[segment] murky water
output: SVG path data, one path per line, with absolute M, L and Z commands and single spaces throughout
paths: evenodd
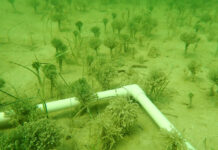
M 12 119 L 6 126 L 1 126 L 0 137 L 0 149 L 5 150 L 32 150 L 37 149 L 41 150 L 54 149 L 67 150 L 71 149 L 86 150 L 114 149 L 121 150 L 160 150 L 164 149 L 172 150 L 173 135 L 166 137 L 145 111 L 140 107 L 132 107 L 136 103 L 133 98 L 127 98 L 128 104 L 113 103 L 117 98 L 111 99 L 112 103 L 106 101 L 102 103 L 96 100 L 96 92 L 117 88 L 130 84 L 138 84 L 150 99 L 196 149 L 203 150 L 217 150 L 218 132 L 217 118 L 218 90 L 218 2 L 214 0 L 183 0 L 177 1 L 169 0 L 42 0 L 0 0 L 0 111 L 6 113 Z M 46 113 L 46 104 L 43 112 L 38 110 L 35 106 L 40 103 L 44 104 L 48 102 L 67 98 L 77 97 L 81 105 L 75 108 L 66 109 L 51 113 Z M 131 130 L 123 126 L 118 126 L 111 116 L 125 116 L 115 119 L 131 126 Z M 132 122 L 130 120 L 135 114 L 137 119 Z M 183 141 L 176 135 L 177 141 Z M 124 117 L 131 118 L 125 120 Z

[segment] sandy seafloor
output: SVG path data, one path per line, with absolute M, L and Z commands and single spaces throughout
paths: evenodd
M 190 25 L 176 26 L 176 30 L 172 31 L 170 37 L 167 35 L 169 30 L 166 24 L 166 11 L 164 6 L 155 6 L 152 12 L 152 17 L 156 18 L 158 22 L 158 26 L 154 29 L 152 39 L 142 38 L 143 46 L 136 43 L 131 44 L 136 50 L 134 58 L 130 55 L 126 56 L 122 54 L 116 56 L 118 60 L 124 62 L 123 68 L 116 68 L 117 70 L 121 69 L 128 70 L 131 66 L 136 64 L 145 65 L 147 68 L 133 68 L 131 74 L 120 73 L 116 78 L 116 87 L 120 87 L 126 84 L 140 83 L 138 77 L 145 79 L 149 71 L 153 68 L 158 68 L 170 74 L 169 77 L 170 82 L 168 87 L 173 93 L 168 103 L 156 103 L 158 107 L 175 126 L 188 140 L 197 150 L 214 150 L 218 149 L 218 120 L 217 97 L 209 97 L 208 93 L 211 83 L 208 78 L 209 69 L 218 67 L 218 56 L 214 57 L 217 46 L 217 40 L 208 40 L 208 34 L 210 29 L 217 36 L 218 27 L 217 14 L 215 7 L 208 11 L 213 14 L 215 20 L 208 28 L 207 24 L 205 31 L 199 32 L 200 42 L 194 51 L 194 44 L 189 46 L 188 56 L 184 57 L 184 44 L 179 37 L 181 33 L 193 30 L 193 26 L 197 19 L 194 15 Z M 60 32 L 57 27 L 57 23 L 49 21 L 46 26 L 46 20 L 40 12 L 41 8 L 39 8 L 39 13 L 35 14 L 32 8 L 24 0 L 17 0 L 15 4 L 18 12 L 14 12 L 12 8 L 6 0 L 0 0 L 0 76 L 15 87 L 19 93 L 30 96 L 36 94 L 37 80 L 30 72 L 10 63 L 10 61 L 16 62 L 31 67 L 31 63 L 35 60 L 35 55 L 42 62 L 47 62 L 56 64 L 54 57 L 55 51 L 50 42 L 53 37 L 70 38 L 73 42 L 73 36 L 72 31 L 75 27 L 74 23 L 79 20 L 82 20 L 84 24 L 82 34 L 85 40 L 91 36 L 90 28 L 96 24 L 100 27 L 102 32 L 99 38 L 104 39 L 105 35 L 102 20 L 103 17 L 108 17 L 109 21 L 107 34 L 112 34 L 110 24 L 112 12 L 116 12 L 121 19 L 121 14 L 126 12 L 127 7 L 130 11 L 130 15 L 139 14 L 144 6 L 136 6 L 125 4 L 106 6 L 92 5 L 88 5 L 86 11 L 82 12 L 72 8 L 67 22 L 63 22 L 62 27 L 70 30 L 68 31 Z M 117 150 L 159 150 L 165 149 L 165 140 L 162 136 L 158 127 L 145 112 L 140 107 L 138 115 L 137 127 L 134 132 L 120 141 L 115 148 Z M 90 120 L 88 116 L 84 115 L 74 120 L 72 126 L 72 118 L 58 113 L 51 114 L 57 122 L 64 130 L 66 135 L 71 134 L 75 137 L 77 142 L 81 144 L 88 139 L 86 134 Z M 74 63 L 73 58 L 69 58 L 68 63 L 64 62 L 62 76 L 69 82 L 73 82 L 82 76 L 83 67 L 82 63 Z M 201 64 L 201 69 L 195 82 L 188 80 L 186 75 L 187 65 L 192 59 Z M 58 149 L 63 150 L 71 150 L 72 140 L 64 140 Z M 151 47 L 156 47 L 160 55 L 156 58 L 152 58 L 148 56 L 148 52 Z M 189 91 L 194 93 L 193 104 L 193 108 L 189 109 L 187 107 Z M 101 45 L 98 53 L 109 55 L 109 51 L 105 46 Z M 0 102 L 6 102 L 12 100 L 0 92 Z M 96 82 L 95 92 L 102 90 Z M 4 89 L 14 92 L 9 85 Z M 72 95 L 64 95 L 58 98 L 65 98 Z M 88 46 L 84 45 L 89 51 L 93 51 Z M 126 27 L 122 32 L 127 33 Z M 82 59 L 83 52 L 78 58 Z M 169 14 L 174 16 L 173 11 Z M 52 23 L 52 34 L 50 26 Z M 86 148 L 81 146 L 81 150 Z M 82 129 L 77 126 L 82 126 Z

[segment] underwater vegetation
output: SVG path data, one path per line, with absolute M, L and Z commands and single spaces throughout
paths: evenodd
M 8 126 L 0 130 L 0 150 L 48 150 L 52 149 L 63 150 L 73 149 L 78 150 L 118 150 L 122 149 L 179 150 L 186 150 L 183 137 L 176 132 L 164 133 L 164 140 L 152 121 L 132 97 L 116 97 L 99 101 L 96 92 L 105 91 L 131 84 L 138 84 L 144 91 L 147 96 L 174 125 L 180 130 L 184 130 L 196 149 L 203 150 L 213 150 L 218 149 L 217 144 L 218 137 L 214 134 L 218 126 L 213 122 L 217 122 L 218 90 L 218 15 L 216 0 L 183 0 L 179 1 L 167 0 L 6 0 L 0 2 L 0 82 L 0 112 L 4 112 L 10 119 Z M 46 103 L 75 96 L 80 106 L 49 114 Z M 38 104 L 42 104 L 44 112 L 38 108 Z
M 15 129 L 6 134 L 1 136 L 0 141 L 0 148 L 4 150 L 19 149 L 33 150 L 37 150 L 41 149 L 42 150 L 51 149 L 55 147 L 60 144 L 61 135 L 60 133 L 60 129 L 55 126 L 53 121 L 45 119 L 44 119 L 33 122 L 27 123 L 26 122 L 23 126 L 19 126 Z
M 216 90 L 218 86 L 218 69 L 212 69 L 209 71 L 209 75 L 208 76 L 212 84 L 210 90 L 210 96 L 215 96 L 217 94 L 218 90 Z
M 87 110 L 87 114 L 88 112 L 90 116 L 92 119 L 93 117 L 90 111 L 89 105 L 91 98 L 92 100 L 93 94 L 91 87 L 85 78 L 82 78 L 76 81 L 72 84 L 72 91 L 79 100 L 82 106 L 81 110 L 85 109 Z
M 167 139 L 166 150 L 188 150 L 188 149 L 185 144 L 185 142 L 182 136 L 181 135 L 177 135 L 179 134 L 175 131 L 174 131 L 171 133 L 169 133 L 165 131 L 163 131 L 163 136 Z
M 193 44 L 199 41 L 199 38 L 196 37 L 198 36 L 194 33 L 184 33 L 182 34 L 181 34 L 180 38 L 185 44 L 185 50 L 184 54 L 187 55 L 188 48 L 190 44 Z
M 135 124 L 137 117 L 137 104 L 130 102 L 129 102 L 125 99 L 119 99 L 112 101 L 106 108 L 104 112 L 101 117 L 102 120 L 100 124 L 100 137 L 102 141 L 102 149 L 105 150 L 110 150 L 126 135 L 127 135 Z
M 155 69 L 150 71 L 148 76 L 147 77 L 145 82 L 144 83 L 143 87 L 146 92 L 146 95 L 154 102 L 164 102 L 165 97 L 167 97 L 168 93 L 167 91 L 168 85 L 170 81 L 169 80 L 169 75 L 164 72 L 160 70 Z

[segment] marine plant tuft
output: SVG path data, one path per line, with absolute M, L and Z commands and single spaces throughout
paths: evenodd
M 138 106 L 137 104 L 127 100 L 128 99 L 121 98 L 111 101 L 111 102 L 106 108 L 102 115 L 100 117 L 100 124 L 99 122 L 100 128 L 100 138 L 102 142 L 102 149 L 105 150 L 109 150 L 113 149 L 118 142 L 125 136 L 130 133 L 130 132 L 135 124 L 137 119 L 137 110 Z
M 161 101 L 165 94 L 167 86 L 168 86 L 169 82 L 168 76 L 162 71 L 156 70 L 151 70 L 144 84 L 144 88 L 147 95 L 152 101 L 156 102 Z
M 194 43 L 198 42 L 199 39 L 198 38 L 196 34 L 194 33 L 184 33 L 180 35 L 181 42 L 182 40 L 185 44 L 185 47 L 184 54 L 187 55 L 187 53 L 189 45 Z
M 0 138 L 0 149 L 3 150 L 30 150 L 50 150 L 55 148 L 60 145 L 61 135 L 61 130 L 57 127 L 55 126 L 55 122 L 47 119 L 40 119 L 40 120 L 32 122 L 26 123 L 22 126 L 21 125 L 14 129 L 8 133 L 3 134 Z
M 91 38 L 89 42 L 89 44 L 90 48 L 92 48 L 95 52 L 97 56 L 98 54 L 98 50 L 101 44 L 101 40 L 99 38 L 93 37 L 95 38 Z
M 117 47 L 118 43 L 115 38 L 116 37 L 107 37 L 104 41 L 104 45 L 110 49 L 110 54 L 112 59 L 112 53 L 113 49 Z
M 100 28 L 96 26 L 95 26 L 91 28 L 91 32 L 93 33 L 96 38 L 98 38 L 100 35 Z

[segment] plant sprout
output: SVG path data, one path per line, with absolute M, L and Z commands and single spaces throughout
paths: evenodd
M 61 50 L 66 49 L 66 45 L 59 39 L 57 38 L 53 38 L 51 42 L 52 46 L 55 47 L 57 53 L 57 51 L 63 51 Z
M 85 12 L 87 9 L 87 3 L 88 5 L 87 1 L 83 1 L 77 0 L 75 2 L 76 9 L 80 11 Z
M 192 108 L 192 102 L 194 95 L 191 91 L 188 95 L 189 99 L 189 101 L 188 108 Z
M 140 29 L 142 22 L 142 17 L 140 16 L 135 16 L 135 17 L 131 19 L 131 20 L 128 24 L 128 29 L 130 33 L 130 36 L 133 38 L 135 38 L 136 34 Z
M 115 18 L 116 20 L 117 14 L 113 12 L 111 15 L 112 15 L 112 19 L 114 20 Z
M 32 66 L 36 71 L 38 75 L 39 76 L 40 76 L 40 72 L 39 72 L 41 65 L 38 61 L 36 61 L 32 63 Z
M 215 53 L 215 57 L 218 56 L 218 38 L 216 42 L 217 43 L 216 52 Z
M 130 17 L 130 10 L 131 9 L 127 8 L 127 13 L 126 11 L 127 19 L 128 21 Z
M 100 35 L 100 28 L 96 26 L 95 26 L 91 28 L 91 32 L 93 33 L 96 38 L 98 38 Z
M 82 106 L 82 107 L 86 108 L 87 112 L 88 114 L 89 112 L 90 117 L 93 118 L 90 111 L 89 106 L 88 106 L 91 99 L 93 95 L 93 94 L 92 90 L 90 86 L 85 78 L 82 78 L 76 81 L 72 84 L 72 90 L 73 92 L 80 102 Z
M 62 26 L 61 28 L 62 23 L 66 18 L 66 17 L 62 10 L 60 9 L 57 10 L 59 11 L 53 11 L 55 12 L 51 15 L 51 19 L 56 22 L 58 23 L 58 27 L 59 31 L 62 31 Z
M 211 15 L 207 13 L 208 14 L 203 14 L 200 19 L 201 22 L 207 23 L 211 24 L 213 19 L 212 19 Z
M 67 47 L 60 39 L 54 38 L 51 42 L 54 47 L 55 47 L 56 51 L 56 56 L 55 54 L 58 64 L 59 64 L 59 68 L 60 72 L 62 72 L 63 60 L 65 59 L 66 55 Z
M 196 33 L 203 28 L 199 21 L 195 23 L 197 24 L 194 25 L 194 27 Z
M 152 33 L 152 32 L 157 25 L 157 21 L 149 16 L 145 16 L 147 17 L 143 18 L 142 23 L 142 28 L 141 28 L 145 36 L 150 37 L 151 37 Z
M 104 27 L 105 32 L 107 27 L 108 21 L 108 19 L 107 18 L 103 18 L 103 21 L 102 19 L 104 26 Z
M 191 61 L 188 65 L 188 68 L 190 72 L 192 77 L 191 76 L 192 80 L 193 81 L 197 80 L 196 79 L 197 72 L 198 74 L 201 68 L 201 65 L 199 64 L 195 61 Z
M 218 86 L 218 69 L 217 68 L 213 70 L 210 70 L 209 74 L 209 78 L 211 81 L 212 82 L 217 86 Z
M 212 85 L 210 89 L 210 96 L 215 96 L 215 92 L 216 94 L 215 90 L 215 86 L 218 87 L 218 69 L 212 69 L 209 71 L 209 75 L 208 76 L 210 80 L 212 83 Z M 218 91 L 217 92 L 218 94 Z
M 56 66 L 52 64 L 47 64 L 43 66 L 43 72 L 46 78 L 50 80 L 50 94 L 52 98 L 53 96 L 53 87 L 57 86 L 56 85 L 57 71 Z
M 31 0 L 30 3 L 30 4 L 33 8 L 35 13 L 37 13 L 39 4 L 40 4 L 38 0 Z
M 130 23 L 129 21 L 128 27 L 130 34 L 132 38 L 135 38 L 135 36 L 139 29 L 139 24 L 133 21 L 131 21 Z
M 73 34 L 75 38 L 76 40 L 77 38 L 79 34 L 79 33 L 76 29 L 75 31 L 74 29 Z
M 184 54 L 187 55 L 187 53 L 189 45 L 194 43 L 198 42 L 199 39 L 198 39 L 196 34 L 194 33 L 184 33 L 180 35 L 180 39 L 185 43 L 185 49 Z
M 86 58 L 86 62 L 88 70 L 88 73 L 91 74 L 92 65 L 94 61 L 94 57 L 92 55 L 88 55 Z
M 198 37 L 196 40 L 196 41 L 194 48 L 194 52 L 198 46 L 199 43 L 201 39 Z
M 111 25 L 112 25 L 113 31 L 117 30 L 119 35 L 120 35 L 120 33 L 123 29 L 125 26 L 125 22 L 121 20 L 114 20 Z
M 124 52 L 128 52 L 129 50 L 130 36 L 127 34 L 123 34 L 120 36 L 123 46 Z
M 61 51 L 56 52 L 55 56 L 59 66 L 59 68 L 60 74 L 62 71 L 63 66 L 62 68 L 63 65 L 63 61 L 66 57 L 66 49 L 64 49 Z
M 158 58 L 156 57 L 160 56 L 160 52 L 159 51 L 156 47 L 152 47 L 149 49 L 148 56 L 152 58 Z
M 94 51 L 95 50 L 97 56 L 98 54 L 98 50 L 101 44 L 101 42 L 99 38 L 92 38 L 89 42 L 90 49 L 91 47 Z
M 74 30 L 73 32 L 75 44 L 76 47 L 77 45 L 77 44 L 79 33 L 77 30 Z
M 94 57 L 92 55 L 88 55 L 86 59 L 87 65 L 90 67 L 94 61 Z
M 0 88 L 4 87 L 5 83 L 5 82 L 1 77 L 0 79 Z
M 118 44 L 115 38 L 116 37 L 107 37 L 104 42 L 104 45 L 110 49 L 110 54 L 112 59 L 112 52 L 113 50 Z
M 81 33 L 83 24 L 81 21 L 77 21 L 75 24 L 80 33 Z
M 73 2 L 73 0 L 66 0 L 67 4 L 71 6 Z

